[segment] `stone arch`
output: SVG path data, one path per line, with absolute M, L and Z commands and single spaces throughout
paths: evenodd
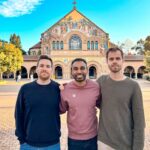
M 135 70 L 133 66 L 126 66 L 124 69 L 124 75 L 125 75 L 131 78 L 135 78 Z
M 96 65 L 91 65 L 88 70 L 89 72 L 89 78 L 92 79 L 96 79 L 97 77 L 97 70 L 95 66 Z
M 28 77 L 27 68 L 23 66 L 21 66 L 20 74 L 22 79 L 26 79 Z M 17 76 L 17 73 L 16 74 Z
M 61 65 L 59 64 L 55 66 L 54 71 L 55 79 L 63 79 L 63 70 Z
M 79 31 L 72 31 L 68 33 L 67 33 L 64 40 L 65 43 L 68 43 L 70 38 L 71 38 L 72 35 L 78 35 L 82 40 L 85 45 L 87 41 L 86 39 L 86 35 L 83 33 Z
M 137 78 L 143 78 L 143 75 L 145 72 L 146 67 L 144 66 L 140 66 L 138 69 L 137 74 Z
M 36 71 L 36 66 L 32 66 L 30 69 L 29 77 L 31 77 L 32 74 L 33 76 L 33 78 L 37 78 L 38 77 Z
M 79 31 L 72 31 L 68 33 L 64 36 L 64 49 L 69 50 L 69 42 L 70 38 L 74 35 L 78 35 L 82 42 L 82 46 L 81 44 L 82 49 L 79 50 L 81 50 L 85 49 L 85 45 L 87 49 L 87 38 L 85 34 Z
M 53 78 L 58 79 L 63 79 L 64 77 L 65 64 L 61 61 L 54 61 L 54 63 L 53 67 L 54 65 L 53 70 Z M 58 73 L 58 76 L 56 76 L 57 74 Z M 57 72 L 55 71 L 59 71 Z M 56 69 L 57 69 L 58 70 L 56 70 Z
M 14 73 L 13 72 L 7 73 L 9 72 L 3 72 L 2 77 L 4 79 L 10 79 L 14 78 Z
M 21 65 L 21 69 L 16 71 L 17 72 L 12 73 L 14 72 L 7 73 L 9 72 L 4 72 L 2 76 L 4 77 L 2 78 L 9 78 L 10 79 L 15 78 L 16 79 L 18 75 L 21 75 L 21 78 L 27 78 L 28 76 L 26 67 L 22 66 Z
M 90 67 L 94 66 L 92 67 L 95 67 L 96 71 L 96 75 L 95 73 L 96 78 L 95 79 L 99 77 L 102 73 L 103 69 L 101 64 L 95 61 L 87 61 L 88 69 L 89 71 Z M 89 74 L 90 75 L 90 71 Z M 90 78 L 90 76 L 88 77 Z
M 68 78 L 72 79 L 71 66 L 72 61 L 76 58 L 74 58 L 68 62 L 67 67 L 69 68 L 68 71 Z

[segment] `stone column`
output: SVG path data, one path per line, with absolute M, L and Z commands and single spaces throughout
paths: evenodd
M 31 78 L 30 77 L 29 74 L 30 72 L 27 68 L 27 79 Z
M 136 68 L 135 71 L 135 79 L 138 79 L 137 74 L 138 74 L 138 70 Z
M 14 81 L 16 78 L 16 72 L 12 73 L 14 74 Z

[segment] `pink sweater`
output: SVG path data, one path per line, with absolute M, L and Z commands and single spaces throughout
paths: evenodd
M 87 79 L 87 82 L 85 86 L 81 87 L 77 86 L 74 82 L 74 81 L 71 82 L 66 85 L 65 86 L 64 90 L 61 91 L 61 98 L 60 109 L 62 113 L 66 113 L 64 112 L 68 111 L 67 116 L 68 133 L 70 138 L 80 140 L 86 140 L 95 137 L 97 134 L 97 129 L 98 123 L 96 115 L 96 107 L 100 102 L 99 103 L 100 90 L 99 85 L 95 82 L 91 80 Z

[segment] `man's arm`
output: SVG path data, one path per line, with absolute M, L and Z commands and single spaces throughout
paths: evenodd
M 99 87 L 99 96 L 97 101 L 96 102 L 96 107 L 99 108 L 101 107 L 102 96 L 101 89 L 101 78 L 99 78 L 95 81 L 98 83 Z
M 69 107 L 67 101 L 64 100 L 63 95 L 61 90 L 61 99 L 59 107 L 60 107 L 60 113 L 62 114 L 66 112 L 66 110 L 67 112 Z
M 101 94 L 100 94 L 97 101 L 96 102 L 96 107 L 100 109 L 101 105 L 101 102 L 102 98 Z
M 134 124 L 133 133 L 133 150 L 143 150 L 144 146 L 144 134 L 145 122 L 144 111 L 143 106 L 143 102 L 141 90 L 138 84 L 136 83 L 134 88 L 134 92 L 132 98 L 132 104 L 133 120 L 133 126 Z
M 17 136 L 20 143 L 21 144 L 25 142 L 25 138 L 24 123 L 24 102 L 22 88 L 21 88 L 18 95 L 16 104 L 15 109 L 15 122 L 16 126 L 15 135 Z

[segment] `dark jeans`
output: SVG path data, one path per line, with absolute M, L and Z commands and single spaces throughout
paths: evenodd
M 45 147 L 34 147 L 26 143 L 20 145 L 20 150 L 60 150 L 60 143 L 57 143 L 57 144 Z
M 97 150 L 97 136 L 91 139 L 85 140 L 77 140 L 69 138 L 68 139 L 68 150 Z

